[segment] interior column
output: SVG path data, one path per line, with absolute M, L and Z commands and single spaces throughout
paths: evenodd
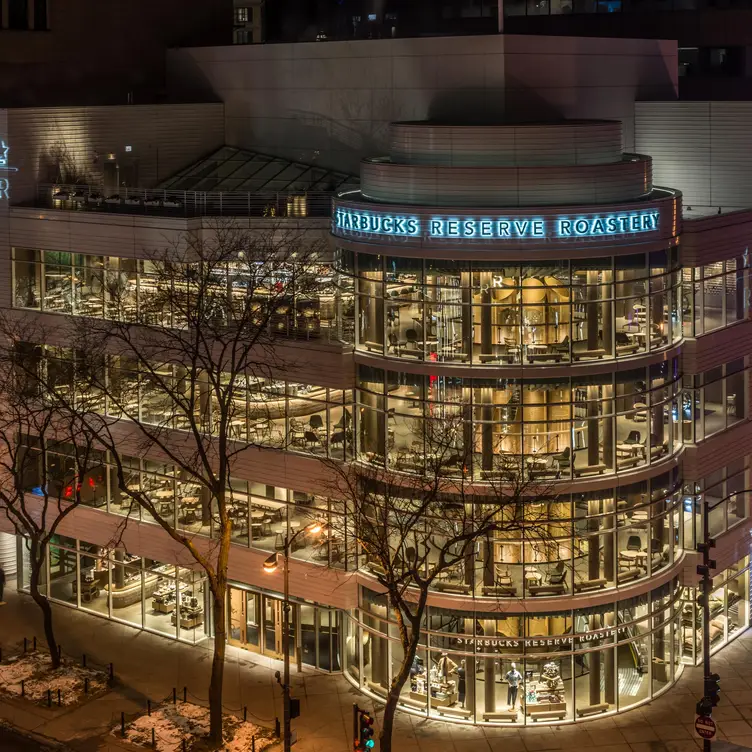
M 613 273 L 609 271 L 603 271 L 604 282 L 601 286 L 600 290 L 601 304 L 602 347 L 605 351 L 607 355 L 613 355 L 614 351 L 613 322 L 612 286 L 610 282 Z
M 114 553 L 115 562 L 113 580 L 113 585 L 118 588 L 123 588 L 125 579 L 124 572 L 124 568 L 122 564 L 124 561 L 124 551 L 120 549 L 116 549 Z
M 468 272 L 461 272 L 462 320 L 461 333 L 462 331 L 463 352 L 467 353 L 469 359 L 473 361 L 474 335 L 473 318 L 472 297 L 471 274 Z
M 492 279 L 492 275 L 489 271 L 480 274 L 481 290 L 481 329 L 480 333 L 481 337 L 481 353 L 491 355 L 493 350 L 492 333 L 492 309 L 491 305 L 492 299 L 491 287 Z
M 493 470 L 494 446 L 494 428 L 493 419 L 494 415 L 493 400 L 493 390 L 489 388 L 484 388 L 479 390 L 481 399 L 481 418 L 482 422 L 481 429 L 481 453 L 482 469 L 488 471 Z
M 605 384 L 602 388 L 602 415 L 607 416 L 603 421 L 603 438 L 602 442 L 603 460 L 603 464 L 609 469 L 614 468 L 614 423 L 613 384 Z
M 495 668 L 496 662 L 493 657 L 486 657 L 484 660 L 484 677 L 485 713 L 496 711 L 496 683 Z M 484 620 L 484 632 L 486 637 L 493 637 L 496 633 L 495 622 L 492 620 Z
M 587 281 L 586 329 L 587 350 L 597 350 L 599 346 L 598 337 L 599 330 L 598 311 L 598 295 L 599 291 L 598 280 L 599 272 L 596 270 L 587 270 Z
M 598 389 L 598 385 L 588 385 L 587 390 L 587 461 L 589 466 L 594 466 L 599 464 L 599 445 L 600 441 L 599 430 L 599 410 Z

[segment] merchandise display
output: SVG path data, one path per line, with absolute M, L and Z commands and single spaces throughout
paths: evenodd
M 180 627 L 186 629 L 193 629 L 203 624 L 203 607 L 197 598 L 188 594 L 181 593 L 180 610 Z M 177 620 L 177 614 L 173 611 L 170 622 L 174 625 Z
M 448 678 L 449 674 L 456 673 L 457 665 L 443 652 L 437 664 L 431 667 L 429 673 L 426 672 L 422 659 L 416 657 L 410 670 L 410 696 L 412 700 L 425 701 L 427 695 L 430 691 L 431 704 L 436 707 L 448 707 L 456 704 L 458 700 L 457 681 Z
M 543 665 L 537 680 L 529 681 L 526 686 L 525 698 L 526 702 L 526 714 L 531 714 L 541 712 L 566 710 L 566 704 L 564 696 L 564 685 L 558 664 L 554 661 L 549 661 Z

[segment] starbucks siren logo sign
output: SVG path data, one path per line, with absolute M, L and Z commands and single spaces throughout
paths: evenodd
M 4 140 L 0 140 L 0 200 L 9 199 L 10 181 L 8 177 L 4 177 L 2 173 L 17 172 L 19 168 L 11 167 L 9 164 L 9 148 Z

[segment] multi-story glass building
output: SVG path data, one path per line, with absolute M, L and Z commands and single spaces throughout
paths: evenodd
M 401 658 L 401 644 L 371 563 L 357 546 L 347 505 L 321 479 L 321 456 L 415 477 L 430 471 L 434 435 L 449 436 L 456 452 L 446 471 L 466 480 L 479 504 L 512 472 L 528 486 L 520 517 L 538 521 L 540 536 L 498 531 L 437 582 L 430 596 L 421 647 L 402 697 L 402 710 L 461 723 L 522 724 L 573 722 L 634 707 L 672 686 L 685 664 L 698 662 L 703 628 L 695 604 L 695 545 L 703 539 L 700 510 L 710 505 L 709 533 L 718 539 L 710 640 L 717 650 L 749 625 L 749 367 L 750 287 L 747 247 L 752 211 L 683 219 L 680 193 L 652 185 L 650 156 L 622 153 L 621 125 L 605 121 L 570 121 L 535 125 L 455 126 L 426 122 L 392 124 L 390 155 L 363 160 L 359 189 L 342 189 L 331 204 L 331 258 L 322 258 L 317 291 L 291 303 L 275 324 L 279 349 L 295 353 L 295 367 L 244 383 L 245 420 L 235 425 L 235 439 L 253 443 L 233 479 L 233 551 L 230 564 L 229 633 L 233 645 L 274 657 L 281 656 L 281 581 L 261 571 L 264 558 L 314 515 L 331 523 L 322 533 L 299 536 L 291 570 L 293 652 L 299 666 L 342 672 L 363 692 L 383 697 Z M 233 183 L 223 201 L 192 198 L 193 216 L 184 216 L 192 175 L 215 186 L 255 173 L 260 157 L 224 148 L 154 194 L 133 192 L 108 202 L 88 189 L 51 186 L 39 191 L 35 206 L 6 206 L 9 243 L 4 304 L 53 322 L 59 316 L 109 316 L 108 279 L 118 280 L 119 298 L 137 312 L 153 288 L 152 271 L 141 249 L 187 230 L 202 233 L 206 215 L 229 206 L 263 224 L 270 200 L 251 202 L 249 185 Z M 124 500 L 105 452 L 91 476 L 86 504 L 68 518 L 48 555 L 46 593 L 58 601 L 174 638 L 197 643 L 213 634 L 202 576 L 186 567 L 161 529 Z M 208 541 L 214 532 L 200 492 L 162 459 L 132 458 L 130 481 L 150 491 L 178 527 Z M 316 186 L 348 183 L 347 176 L 316 174 L 308 188 L 275 194 L 276 218 L 315 234 L 329 228 L 328 200 Z M 141 421 L 164 422 L 164 409 L 146 389 L 138 395 Z M 132 518 L 125 535 L 128 554 L 107 544 L 124 513 Z M 72 447 L 57 444 L 59 481 L 70 475 Z M 19 540 L 20 588 L 26 583 L 24 543 Z M 43 478 L 28 477 L 30 499 Z

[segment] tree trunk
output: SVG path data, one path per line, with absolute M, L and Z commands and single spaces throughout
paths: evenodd
M 381 731 L 379 739 L 381 752 L 392 752 L 392 737 L 395 714 L 402 689 L 409 676 L 410 669 L 416 654 L 420 638 L 420 631 L 413 630 L 410 635 L 410 646 L 406 652 L 398 673 L 392 680 L 384 711 Z
M 227 637 L 226 630 L 227 572 L 231 539 L 231 525 L 227 522 L 220 531 L 220 547 L 218 553 L 216 575 L 211 587 L 214 631 L 214 649 L 209 693 L 210 725 L 209 743 L 212 748 L 221 747 L 223 742 L 223 687 L 224 665 Z
M 60 656 L 53 628 L 53 619 L 51 606 L 47 598 L 39 592 L 40 569 L 44 564 L 44 558 L 39 562 L 36 556 L 31 556 L 31 562 L 32 570 L 30 580 L 30 593 L 33 599 L 42 612 L 43 618 L 43 625 L 45 637 L 50 653 L 52 666 L 53 670 L 59 668 L 60 664 Z

